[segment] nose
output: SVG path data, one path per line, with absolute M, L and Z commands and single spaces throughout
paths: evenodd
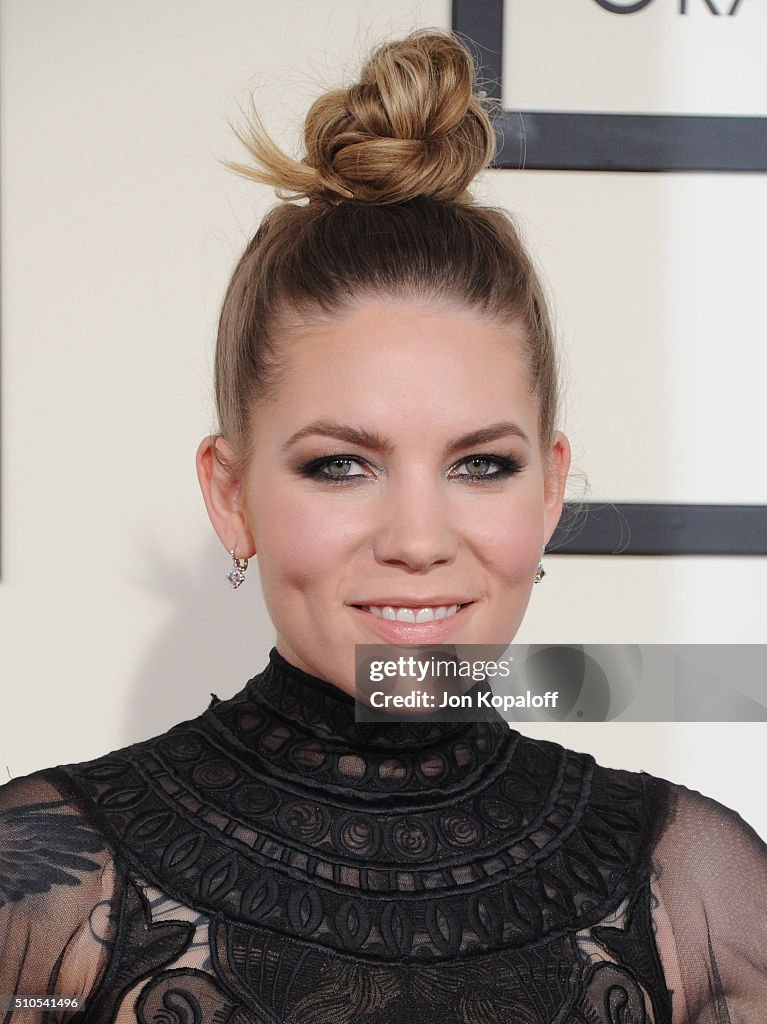
M 452 521 L 448 499 L 438 479 L 428 483 L 422 472 L 410 480 L 389 481 L 380 504 L 373 545 L 376 559 L 379 563 L 404 567 L 412 571 L 422 571 L 438 564 L 448 564 L 455 559 L 458 547 L 458 534 Z

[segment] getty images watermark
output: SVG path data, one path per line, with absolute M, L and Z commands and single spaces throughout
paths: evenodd
M 413 708 L 436 710 L 465 708 L 482 710 L 492 708 L 507 712 L 516 707 L 556 707 L 558 693 L 550 690 L 545 693 L 507 694 L 494 693 L 490 688 L 473 687 L 456 692 L 455 684 L 463 680 L 475 682 L 509 677 L 513 669 L 511 661 L 482 660 L 461 660 L 452 653 L 445 652 L 438 654 L 429 649 L 427 654 L 418 656 L 411 654 L 379 659 L 375 658 L 367 662 L 366 682 L 370 683 L 368 703 L 372 709 L 395 710 Z M 372 684 L 387 683 L 386 688 L 374 689 Z M 451 683 L 450 687 L 434 685 L 440 683 Z
M 767 721 L 767 645 L 510 645 L 407 645 L 356 645 L 356 720 L 488 720 L 501 716 L 510 722 L 531 721 Z

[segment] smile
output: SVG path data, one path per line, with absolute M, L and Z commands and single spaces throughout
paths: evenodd
M 428 606 L 358 605 L 360 609 L 369 613 L 380 619 L 417 624 L 436 621 L 452 617 L 465 605 L 459 604 Z

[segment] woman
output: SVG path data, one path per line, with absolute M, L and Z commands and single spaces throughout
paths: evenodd
M 245 172 L 309 204 L 283 203 L 268 214 L 234 271 L 220 319 L 216 369 L 220 432 L 200 444 L 197 469 L 210 518 L 232 561 L 229 581 L 239 587 L 254 555 L 277 638 L 267 667 L 236 696 L 161 736 L 91 762 L 39 772 L 0 790 L 0 993 L 8 997 L 7 1021 L 58 1020 L 74 999 L 88 1022 L 520 1022 L 540 1024 L 757 1021 L 767 1003 L 767 849 L 738 815 L 694 792 L 645 775 L 599 768 L 590 757 L 521 736 L 501 721 L 357 723 L 354 716 L 354 650 L 359 643 L 508 645 L 518 628 L 559 515 L 569 460 L 567 440 L 556 429 L 556 378 L 552 336 L 539 281 L 508 217 L 473 205 L 467 187 L 495 151 L 492 125 L 474 89 L 472 60 L 452 35 L 426 31 L 376 51 L 355 86 L 318 99 L 306 119 L 306 158 L 298 164 L 277 151 L 257 124 L 249 144 L 258 166 Z

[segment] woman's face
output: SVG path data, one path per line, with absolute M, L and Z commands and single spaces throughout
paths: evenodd
M 354 692 L 355 644 L 482 643 L 505 646 L 512 641 L 525 611 L 542 551 L 558 520 L 569 459 L 567 440 L 557 434 L 552 450 L 543 453 L 538 440 L 538 407 L 529 389 L 517 328 L 499 325 L 459 305 L 379 299 L 359 302 L 350 313 L 324 324 L 294 326 L 285 342 L 286 372 L 273 398 L 256 410 L 253 422 L 254 455 L 241 486 L 242 528 L 237 535 L 237 555 L 256 553 L 266 603 L 277 633 L 276 647 L 291 664 Z

